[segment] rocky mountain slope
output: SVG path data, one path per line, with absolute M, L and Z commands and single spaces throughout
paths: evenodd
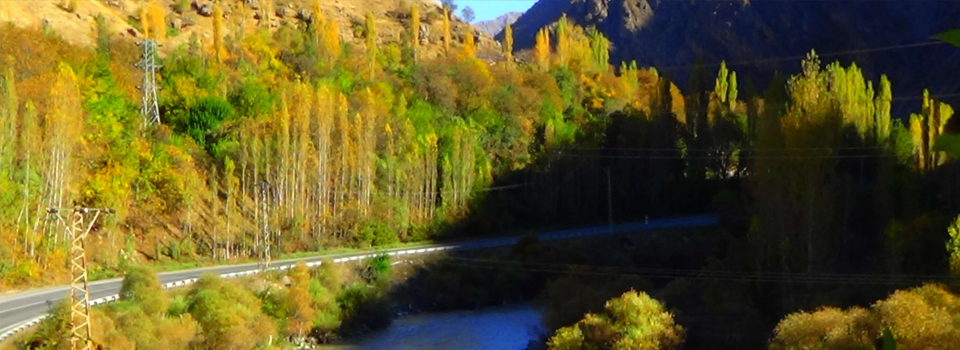
M 108 28 L 114 36 L 138 40 L 144 36 L 140 21 L 141 11 L 151 5 L 151 1 L 137 0 L 40 0 L 22 1 L 0 0 L 0 23 L 11 22 L 20 27 L 42 27 L 72 43 L 82 45 L 95 45 L 96 35 L 95 16 L 102 15 Z M 384 45 L 402 40 L 402 34 L 410 24 L 409 11 L 412 3 L 420 7 L 424 55 L 439 52 L 442 41 L 442 11 L 439 1 L 424 0 L 319 0 L 320 7 L 326 17 L 337 20 L 342 38 L 347 41 L 363 41 L 354 30 L 361 25 L 367 12 L 373 13 L 377 24 L 379 40 Z M 223 0 L 225 34 L 230 35 L 239 28 L 252 31 L 259 27 L 277 28 L 287 25 L 300 28 L 310 22 L 313 0 Z M 189 41 L 195 33 L 203 44 L 212 40 L 212 0 L 161 0 L 165 13 L 166 37 L 160 40 L 162 53 Z M 457 47 L 467 33 L 472 33 L 479 38 L 478 49 L 482 52 L 498 52 L 498 44 L 455 16 L 452 16 L 451 29 L 455 37 L 453 45 Z
M 612 61 L 635 60 L 642 66 L 654 66 L 683 84 L 698 58 L 706 63 L 706 68 L 712 72 L 723 59 L 745 79 L 750 79 L 756 86 L 764 87 L 774 71 L 790 74 L 800 71 L 800 59 L 813 48 L 819 53 L 824 64 L 837 60 L 845 65 L 855 61 L 868 77 L 876 81 L 880 74 L 887 74 L 893 83 L 895 97 L 900 96 L 895 111 L 900 117 L 908 108 L 918 110 L 922 88 L 930 88 L 932 94 L 951 94 L 960 92 L 960 50 L 945 44 L 927 44 L 933 34 L 960 27 L 960 7 L 952 2 L 928 1 L 783 1 L 769 0 L 719 1 L 697 0 L 682 1 L 630 0 L 541 0 L 514 23 L 515 47 L 520 50 L 532 46 L 537 29 L 554 23 L 563 13 L 581 25 L 595 26 L 607 35 L 615 45 Z M 944 97 L 946 101 L 960 106 L 960 97 Z
M 504 29 L 507 24 L 512 24 L 524 13 L 520 12 L 509 12 L 491 20 L 483 21 L 474 23 L 474 26 L 480 31 L 492 37 L 497 35 Z

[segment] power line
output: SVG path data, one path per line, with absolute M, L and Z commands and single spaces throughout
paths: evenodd
M 475 192 L 494 192 L 507 190 L 535 185 L 535 181 L 530 183 L 518 184 L 505 185 L 481 189 L 446 190 L 434 191 L 413 191 L 418 194 L 427 194 L 431 195 L 436 194 L 467 194 Z M 365 193 L 364 191 L 354 190 L 349 191 L 327 191 L 327 193 L 340 194 L 361 194 Z
M 671 279 L 686 278 L 695 280 L 737 282 L 780 283 L 815 284 L 891 285 L 916 284 L 928 282 L 940 282 L 945 283 L 957 281 L 955 277 L 940 275 L 900 275 L 789 273 L 734 271 L 722 271 L 679 269 L 637 268 L 568 264 L 558 264 L 461 258 L 448 258 L 459 262 L 450 262 L 442 261 L 437 263 L 454 266 L 550 273 L 561 274 L 627 277 L 631 276 L 654 279 Z
M 858 2 L 879 3 L 883 2 L 896 3 L 932 2 L 960 2 L 960 0 L 752 0 L 748 1 L 740 0 L 657 0 L 663 2 L 710 3 L 744 3 L 748 2 L 752 4 L 761 3 L 776 3 L 781 2 L 785 3 L 794 2 L 833 2 L 831 3 Z M 529 2 L 532 0 L 491 0 L 489 1 L 504 2 Z
M 936 99 L 939 98 L 949 98 L 960 97 L 960 93 L 953 93 L 951 94 L 941 94 L 937 95 L 931 94 L 927 96 L 930 98 Z M 893 98 L 892 101 L 917 100 L 924 98 L 922 95 L 916 95 L 914 96 L 907 96 L 903 97 Z
M 769 151 L 786 152 L 828 151 L 857 150 L 884 150 L 888 147 L 878 146 L 852 146 L 848 147 L 796 147 L 774 148 L 730 148 L 726 149 L 720 148 L 715 149 L 707 148 L 698 148 L 700 149 L 690 148 L 683 149 L 677 148 L 642 148 L 620 147 L 564 147 L 559 151 L 568 150 L 610 151 L 631 151 L 654 152 L 706 152 L 729 151 L 733 151 L 737 150 L 751 152 L 765 152 Z
M 719 155 L 711 157 L 705 156 L 684 156 L 680 155 L 674 156 L 641 156 L 619 155 L 599 155 L 577 154 L 557 154 L 561 157 L 572 158 L 605 159 L 639 159 L 648 160 L 706 160 L 717 159 Z M 747 154 L 742 154 L 737 157 L 740 159 L 797 159 L 860 159 L 883 158 L 896 158 L 898 155 L 878 154 L 850 155 L 824 155 L 818 156 L 814 155 L 778 156 L 754 156 Z
M 773 63 L 788 61 L 802 60 L 807 58 L 807 54 L 802 55 L 775 57 L 752 60 L 722 62 L 718 62 L 706 64 L 699 64 L 676 66 L 669 66 L 655 67 L 659 70 L 678 70 L 691 69 L 699 67 L 718 67 L 724 62 L 727 66 Z M 827 53 L 817 53 L 817 57 L 829 57 L 886 51 L 929 46 L 945 44 L 945 42 L 939 41 L 930 41 L 926 42 L 898 45 L 843 51 Z M 881 1 L 879 0 L 841 0 L 844 1 Z M 837 0 L 823 0 L 826 1 L 839 1 Z M 783 2 L 789 0 L 779 0 Z M 817 1 L 815 0 L 805 0 L 808 1 Z

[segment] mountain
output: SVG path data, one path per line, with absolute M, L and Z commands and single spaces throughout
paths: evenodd
M 159 3 L 164 13 L 163 27 L 167 35 L 156 40 L 161 44 L 160 52 L 163 56 L 167 51 L 189 42 L 194 35 L 202 40 L 212 37 L 212 6 L 215 0 L 150 0 L 71 1 L 50 0 L 13 1 L 0 0 L 0 24 L 9 23 L 19 27 L 42 27 L 71 43 L 83 46 L 96 45 L 97 32 L 95 22 L 96 15 L 103 16 L 104 27 L 111 36 L 118 39 L 140 41 L 145 34 L 140 19 L 142 9 L 149 8 L 146 4 Z M 414 4 L 420 8 L 421 23 L 424 27 L 422 53 L 433 57 L 441 51 L 442 36 L 441 3 L 430 0 L 419 0 L 402 2 L 378 0 L 323 0 L 317 2 L 326 17 L 337 22 L 343 40 L 357 44 L 364 40 L 355 27 L 363 22 L 368 11 L 374 16 L 378 30 L 378 40 L 384 44 L 401 41 L 403 32 L 410 26 L 410 5 Z M 225 32 L 229 34 L 241 28 L 251 34 L 259 28 L 270 28 L 271 32 L 285 27 L 304 28 L 312 17 L 313 0 L 244 0 L 222 2 L 225 19 Z M 472 31 L 469 24 L 453 15 L 450 29 L 456 37 L 453 44 L 459 46 L 466 34 Z M 477 49 L 497 51 L 496 44 L 489 36 L 480 35 Z
M 869 78 L 877 82 L 880 74 L 887 74 L 892 81 L 894 97 L 900 96 L 894 112 L 901 117 L 906 111 L 919 109 L 919 95 L 928 87 L 934 95 L 960 93 L 960 64 L 960 49 L 944 44 L 929 44 L 931 35 L 960 27 L 960 7 L 951 2 L 927 1 L 778 1 L 774 0 L 732 1 L 688 0 L 683 1 L 625 0 L 540 0 L 513 24 L 517 50 L 531 47 L 537 30 L 553 23 L 563 14 L 582 26 L 595 26 L 609 38 L 615 47 L 610 57 L 614 64 L 635 59 L 641 66 L 654 66 L 683 86 L 697 60 L 702 60 L 709 71 L 714 71 L 722 59 L 744 79 L 763 89 L 775 71 L 792 75 L 800 71 L 800 61 L 813 48 L 819 53 L 823 64 L 838 60 L 846 66 L 855 61 Z M 950 97 L 943 100 L 960 106 L 960 98 Z
M 509 12 L 492 20 L 482 21 L 474 23 L 474 27 L 486 34 L 492 37 L 499 34 L 504 29 L 507 24 L 512 24 L 524 14 L 521 12 Z

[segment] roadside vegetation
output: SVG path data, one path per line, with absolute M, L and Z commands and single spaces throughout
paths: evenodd
M 105 349 L 261 349 L 313 345 L 327 342 L 356 333 L 384 327 L 391 319 L 386 293 L 391 282 L 391 262 L 386 256 L 372 259 L 352 270 L 328 261 L 312 271 L 302 263 L 282 274 L 275 273 L 237 280 L 225 280 L 207 274 L 185 290 L 163 291 L 155 275 L 148 268 L 140 266 L 132 267 L 125 273 L 119 301 L 94 309 L 94 340 Z M 52 317 L 43 322 L 34 333 L 15 341 L 14 349 L 59 349 L 69 345 L 69 309 L 67 304 L 59 304 L 52 312 Z
M 540 31 L 533 50 L 514 53 L 509 36 L 500 48 L 485 46 L 438 7 L 403 1 L 404 32 L 383 36 L 373 13 L 345 28 L 315 0 L 311 19 L 275 28 L 242 15 L 242 2 L 222 1 L 211 5 L 212 38 L 194 37 L 160 57 L 160 124 L 145 126 L 139 114 L 139 50 L 132 42 L 109 36 L 101 20 L 95 49 L 67 44 L 49 30 L 0 25 L 0 207 L 0 286 L 3 290 L 66 282 L 69 239 L 45 210 L 75 203 L 118 210 L 93 227 L 85 245 L 93 276 L 126 275 L 123 301 L 95 310 L 95 341 L 118 348 L 260 348 L 334 339 L 387 325 L 392 297 L 407 298 L 425 290 L 433 308 L 474 307 L 509 301 L 537 300 L 544 303 L 554 348 L 608 347 L 653 341 L 671 349 L 681 342 L 692 347 L 849 349 L 896 341 L 899 349 L 920 349 L 956 341 L 955 277 L 960 271 L 958 125 L 953 108 L 925 91 L 896 92 L 917 102 L 913 114 L 892 116 L 891 103 L 897 98 L 884 72 L 865 72 L 854 63 L 825 62 L 813 51 L 798 63 L 800 73 L 758 82 L 721 62 L 694 66 L 683 90 L 667 74 L 629 62 L 610 65 L 610 43 L 597 29 L 580 27 L 566 18 Z M 268 243 L 274 256 L 331 249 L 376 247 L 547 226 L 564 226 L 706 212 L 720 214 L 721 232 L 638 242 L 620 241 L 604 252 L 549 250 L 530 236 L 494 261 L 442 260 L 390 295 L 389 262 L 375 258 L 356 281 L 344 282 L 329 270 L 293 269 L 285 282 L 269 279 L 226 281 L 206 276 L 185 294 L 165 298 L 148 267 L 243 261 L 263 252 Z M 63 308 L 21 347 L 51 349 L 62 347 L 67 322 Z M 163 5 L 140 21 L 147 35 L 164 35 Z M 420 37 L 419 21 L 435 21 L 443 30 Z M 657 317 L 657 322 L 636 326 L 630 313 Z M 652 276 L 651 269 L 674 269 L 671 273 Z

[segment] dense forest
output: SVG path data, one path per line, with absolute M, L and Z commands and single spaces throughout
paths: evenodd
M 380 42 L 373 13 L 349 29 L 360 40 L 347 40 L 314 0 L 313 17 L 298 26 L 262 27 L 240 15 L 225 21 L 221 2 L 214 5 L 211 41 L 194 38 L 160 57 L 160 124 L 145 123 L 140 114 L 137 63 L 141 48 L 101 31 L 94 49 L 67 44 L 46 28 L 0 27 L 0 194 L 0 287 L 6 289 L 65 282 L 68 241 L 45 209 L 80 204 L 118 210 L 95 227 L 86 244 L 94 276 L 112 276 L 135 265 L 237 261 L 261 255 L 268 240 L 276 254 L 350 247 L 364 247 L 519 230 L 706 212 L 718 213 L 727 242 L 703 267 L 705 274 L 736 271 L 743 279 L 719 292 L 721 279 L 697 287 L 711 291 L 711 305 L 746 305 L 766 319 L 825 305 L 852 306 L 883 299 L 896 289 L 952 280 L 947 272 L 960 270 L 960 237 L 957 150 L 953 109 L 925 91 L 911 116 L 890 115 L 895 95 L 886 76 L 870 82 L 856 64 L 824 63 L 811 51 L 797 76 L 773 78 L 761 88 L 722 64 L 716 73 L 694 66 L 683 90 L 654 68 L 609 64 L 611 44 L 596 28 L 583 28 L 562 17 L 555 27 L 539 30 L 533 50 L 514 53 L 509 25 L 498 57 L 478 58 L 477 36 L 451 34 L 450 15 L 439 13 L 444 28 L 439 53 L 425 54 L 418 28 L 433 8 L 406 4 L 407 28 L 400 41 Z M 199 324 L 206 337 L 167 346 L 215 348 L 230 340 L 249 347 L 268 346 L 278 330 L 297 340 L 321 328 L 321 339 L 341 324 L 313 314 L 297 315 L 300 304 L 339 313 L 383 302 L 382 285 L 375 276 L 351 289 L 337 282 L 316 286 L 307 272 L 298 269 L 280 307 L 272 309 L 269 298 L 208 277 L 174 305 L 139 306 L 159 332 Z M 770 348 L 795 349 L 787 329 L 809 319 L 842 328 L 879 315 L 913 318 L 892 311 L 898 303 L 913 302 L 935 311 L 942 337 L 956 337 L 957 299 L 943 287 L 933 285 L 893 295 L 869 309 L 829 309 L 789 316 L 778 329 Z M 664 306 L 646 294 L 617 292 L 618 298 L 549 342 L 555 349 L 586 349 L 583 330 L 596 322 L 625 332 L 617 315 L 629 304 L 658 316 Z M 144 10 L 139 26 L 153 37 L 167 36 L 162 5 Z M 883 325 L 900 339 L 926 338 L 900 348 L 914 349 L 948 340 L 910 333 L 881 317 Z M 671 318 L 662 322 L 663 345 L 639 349 L 670 349 L 683 343 L 683 331 Z M 831 348 L 858 348 L 883 335 L 881 326 L 873 325 L 856 339 Z M 607 333 L 590 334 L 606 347 L 623 339 Z M 213 329 L 236 320 L 237 337 Z M 270 316 L 283 322 L 267 328 L 255 320 Z M 227 307 L 239 318 L 229 320 L 215 309 Z M 333 302 L 324 290 L 334 288 L 344 296 Z M 106 313 L 129 315 L 119 303 Z

